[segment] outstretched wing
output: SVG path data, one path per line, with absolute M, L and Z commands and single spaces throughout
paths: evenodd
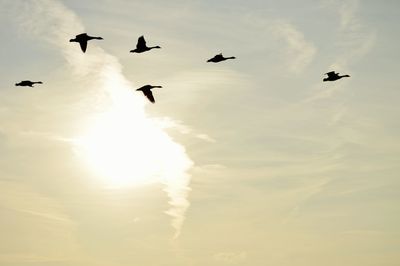
M 224 55 L 223 57 L 222 53 L 218 54 L 213 58 L 215 58 L 219 60 L 223 60 L 224 59 Z
M 83 38 L 88 36 L 87 33 L 83 33 L 76 35 L 76 38 Z
M 146 42 L 144 38 L 144 36 L 140 36 L 138 39 L 138 41 L 136 47 L 138 49 L 146 47 Z
M 143 90 L 143 92 L 145 95 L 150 101 L 150 102 L 155 103 L 155 100 L 152 93 L 150 89 L 148 90 Z
M 329 78 L 334 77 L 336 77 L 338 73 L 335 73 L 335 71 L 332 71 L 325 74 L 328 75 Z
M 87 40 L 80 40 L 79 42 L 82 52 L 83 50 L 84 54 L 87 48 Z

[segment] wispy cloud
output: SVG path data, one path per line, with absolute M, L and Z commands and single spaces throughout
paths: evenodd
M 298 26 L 291 21 L 284 17 L 270 17 L 256 13 L 251 13 L 244 16 L 243 20 L 249 28 L 257 31 L 257 34 L 265 34 L 267 35 L 263 38 L 268 40 L 268 43 L 263 44 L 264 47 L 273 47 L 273 50 L 268 51 L 278 55 L 281 61 L 285 71 L 292 73 L 300 73 L 306 69 L 313 61 L 318 51 L 316 45 L 310 40 L 307 37 Z M 264 48 L 259 47 L 256 49 L 262 51 Z
M 149 140 L 141 140 L 148 143 L 149 152 L 143 157 L 150 160 L 151 154 L 158 154 L 157 149 L 168 149 L 154 159 L 161 164 L 156 171 L 160 170 L 160 181 L 166 185 L 165 190 L 170 198 L 169 203 L 171 207 L 167 212 L 172 218 L 172 225 L 175 230 L 175 236 L 179 235 L 189 203 L 187 199 L 189 189 L 190 177 L 186 172 L 193 164 L 186 154 L 184 147 L 174 141 L 159 127 L 151 119 L 147 118 L 144 108 L 146 103 L 141 94 L 132 94 L 133 86 L 122 74 L 122 67 L 117 58 L 109 54 L 94 43 L 89 44 L 89 52 L 83 55 L 78 46 L 67 42 L 71 37 L 84 31 L 84 27 L 79 18 L 59 1 L 41 0 L 27 2 L 17 1 L 11 4 L 11 9 L 18 15 L 18 19 L 23 30 L 37 39 L 44 40 L 58 48 L 71 68 L 72 73 L 85 80 L 85 84 L 89 84 L 92 90 L 96 90 L 100 94 L 106 94 L 110 99 L 116 114 L 119 112 L 130 115 L 129 121 L 123 121 L 115 125 L 122 127 L 114 130 L 127 131 L 132 134 L 131 138 L 135 139 L 135 134 L 140 134 L 141 130 L 135 129 L 133 125 L 124 127 L 124 125 L 134 124 L 141 120 L 146 127 L 150 136 L 157 136 L 162 143 L 162 147 L 158 147 Z M 104 140 L 102 134 L 99 140 Z M 172 162 L 170 158 L 177 158 Z M 143 134 L 136 137 L 141 138 Z M 168 163 L 163 163 L 166 159 Z
M 370 51 L 374 45 L 376 38 L 376 33 L 372 30 L 364 26 L 357 14 L 360 7 L 360 0 L 350 0 L 341 2 L 337 8 L 337 12 L 340 18 L 339 37 L 337 44 L 343 52 L 337 57 L 335 62 L 330 67 L 346 70 L 350 64 L 360 59 Z
M 325 8 L 330 8 L 334 7 L 339 19 L 338 21 L 339 25 L 337 32 L 337 38 L 334 44 L 338 50 L 338 52 L 329 66 L 327 71 L 334 70 L 341 73 L 344 72 L 351 74 L 350 66 L 360 60 L 372 50 L 376 40 L 376 34 L 374 30 L 364 25 L 361 19 L 357 14 L 360 7 L 360 1 L 356 0 L 345 0 L 347 1 L 336 2 L 330 1 L 326 3 Z M 336 83 L 327 88 L 320 90 L 320 86 L 315 86 L 314 93 L 306 102 L 328 98 L 343 89 L 340 83 Z
M 299 30 L 291 23 L 282 19 L 278 19 L 271 23 L 270 29 L 275 37 L 284 41 L 285 45 L 285 52 L 288 64 L 289 71 L 297 73 L 300 72 L 310 64 L 313 60 L 317 52 L 317 50 L 314 44 L 306 39 L 303 33 Z
M 172 118 L 165 117 L 157 120 L 157 122 L 162 128 L 166 128 L 167 129 L 172 128 L 178 130 L 179 133 L 192 135 L 197 138 L 203 140 L 207 142 L 216 142 L 216 140 L 207 134 L 203 133 L 196 132 L 195 130 L 190 127 L 186 125 L 181 121 L 175 120 L 170 119 Z
M 65 208 L 58 201 L 44 195 L 37 191 L 14 180 L 0 181 L 2 191 L 0 194 L 0 214 L 4 219 L 7 215 L 7 222 L 2 225 L 2 242 L 7 244 L 10 248 L 2 249 L 0 256 L 0 263 L 45 262 L 60 262 L 65 261 L 77 255 L 78 242 L 75 235 L 78 226 L 68 214 Z M 21 222 L 22 218 L 26 223 Z M 57 252 L 62 249 L 64 252 Z

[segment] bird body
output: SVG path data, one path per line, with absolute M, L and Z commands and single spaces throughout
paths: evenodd
M 25 81 L 22 81 L 18 83 L 15 84 L 15 86 L 26 86 L 33 87 L 34 84 L 42 84 L 44 83 L 40 81 L 34 82 L 27 80 L 23 80 Z
M 132 53 L 142 53 L 150 50 L 156 48 L 162 48 L 159 46 L 148 47 L 146 44 L 146 40 L 145 42 L 144 36 L 140 36 L 138 39 L 137 46 L 136 44 L 136 49 L 132 50 L 129 51 Z
M 231 57 L 225 57 L 221 54 L 223 53 L 221 53 L 214 56 L 214 57 L 208 60 L 207 61 L 207 62 L 211 62 L 216 63 L 230 59 L 234 59 L 237 58 L 233 56 Z
M 335 81 L 344 77 L 351 77 L 348 75 L 344 75 L 340 76 L 339 73 L 335 73 L 335 71 L 331 71 L 331 72 L 326 73 L 327 76 L 328 77 L 323 79 L 324 83 L 326 81 Z
M 104 38 L 100 37 L 95 37 L 87 35 L 87 33 L 81 33 L 83 34 L 75 35 L 77 36 L 73 39 L 70 39 L 70 42 L 78 42 L 80 45 L 81 49 L 85 54 L 87 47 L 88 40 L 89 41 L 95 39 L 101 40 Z
M 144 95 L 148 98 L 150 102 L 155 103 L 155 100 L 153 95 L 151 91 L 154 88 L 162 88 L 162 86 L 154 86 L 150 85 L 146 85 L 141 87 L 135 90 L 138 91 L 142 91 Z

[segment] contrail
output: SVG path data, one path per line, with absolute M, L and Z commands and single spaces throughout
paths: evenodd
M 139 140 L 145 142 L 148 152 L 143 156 L 137 152 L 134 156 L 154 161 L 155 172 L 147 172 L 147 168 L 145 173 L 158 176 L 157 180 L 165 185 L 165 190 L 169 198 L 170 209 L 165 212 L 172 217 L 171 223 L 175 231 L 175 238 L 179 236 L 189 203 L 187 199 L 189 189 L 190 177 L 187 172 L 193 165 L 183 146 L 173 141 L 160 126 L 156 125 L 153 120 L 147 118 L 144 107 L 146 99 L 141 95 L 133 93 L 133 85 L 122 75 L 122 67 L 117 58 L 109 54 L 92 42 L 88 43 L 88 50 L 87 54 L 82 54 L 78 45 L 69 43 L 68 40 L 76 35 L 85 31 L 84 27 L 77 16 L 60 2 L 52 0 L 12 1 L 6 1 L 5 7 L 8 11 L 12 10 L 17 16 L 18 22 L 25 32 L 46 41 L 59 48 L 75 75 L 94 81 L 93 87 L 101 93 L 106 91 L 111 99 L 114 113 L 128 115 L 130 121 L 123 121 L 117 125 L 121 128 L 113 130 L 122 129 L 130 134 L 131 139 L 135 139 L 135 134 L 142 134 L 136 137 L 150 136 L 157 137 L 158 143 L 152 144 L 152 140 Z M 161 149 L 163 150 L 163 155 L 157 155 Z M 119 131 L 112 133 L 120 134 Z M 130 148 L 134 149 L 134 144 Z

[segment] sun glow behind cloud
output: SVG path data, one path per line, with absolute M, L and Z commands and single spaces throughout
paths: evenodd
M 135 98 L 129 88 L 113 87 L 108 88 L 113 100 L 111 105 L 105 112 L 94 115 L 81 137 L 78 137 L 79 150 L 82 154 L 84 158 L 93 169 L 102 178 L 102 182 L 107 186 L 116 188 L 121 187 L 142 185 L 147 183 L 160 182 L 165 183 L 174 178 L 170 176 L 186 170 L 192 164 L 185 155 L 183 147 L 173 142 L 169 136 L 159 127 L 155 120 L 146 117 L 135 105 Z
M 30 10 L 19 14 L 21 23 L 26 31 L 36 36 L 48 36 L 44 39 L 58 47 L 71 67 L 71 71 L 87 86 L 95 93 L 94 97 L 98 97 L 96 111 L 91 114 L 83 114 L 88 118 L 83 130 L 74 139 L 75 149 L 104 186 L 115 188 L 140 185 L 157 182 L 164 184 L 171 208 L 167 212 L 172 218 L 172 225 L 175 229 L 175 236 L 179 235 L 185 212 L 188 206 L 187 195 L 190 178 L 187 172 L 193 163 L 187 155 L 183 146 L 173 141 L 156 119 L 150 119 L 145 112 L 146 99 L 136 91 L 127 79 L 122 75 L 122 67 L 117 59 L 92 43 L 89 45 L 90 53 L 83 54 L 78 47 L 67 42 L 72 35 L 86 31 L 75 14 L 58 1 L 40 0 L 32 4 L 19 2 L 14 4 L 14 10 Z
M 186 154 L 184 147 L 174 142 L 164 130 L 157 120 L 148 118 L 144 112 L 145 98 L 134 90 L 127 80 L 123 77 L 118 66 L 113 64 L 103 69 L 101 74 L 103 89 L 112 101 L 105 111 L 93 115 L 81 136 L 76 138 L 78 152 L 100 179 L 103 184 L 110 188 L 121 188 L 159 182 L 165 184 L 165 189 L 170 199 L 171 209 L 166 212 L 174 218 L 172 222 L 178 236 L 183 220 L 183 215 L 189 204 L 186 198 L 190 178 L 186 173 L 193 164 Z

